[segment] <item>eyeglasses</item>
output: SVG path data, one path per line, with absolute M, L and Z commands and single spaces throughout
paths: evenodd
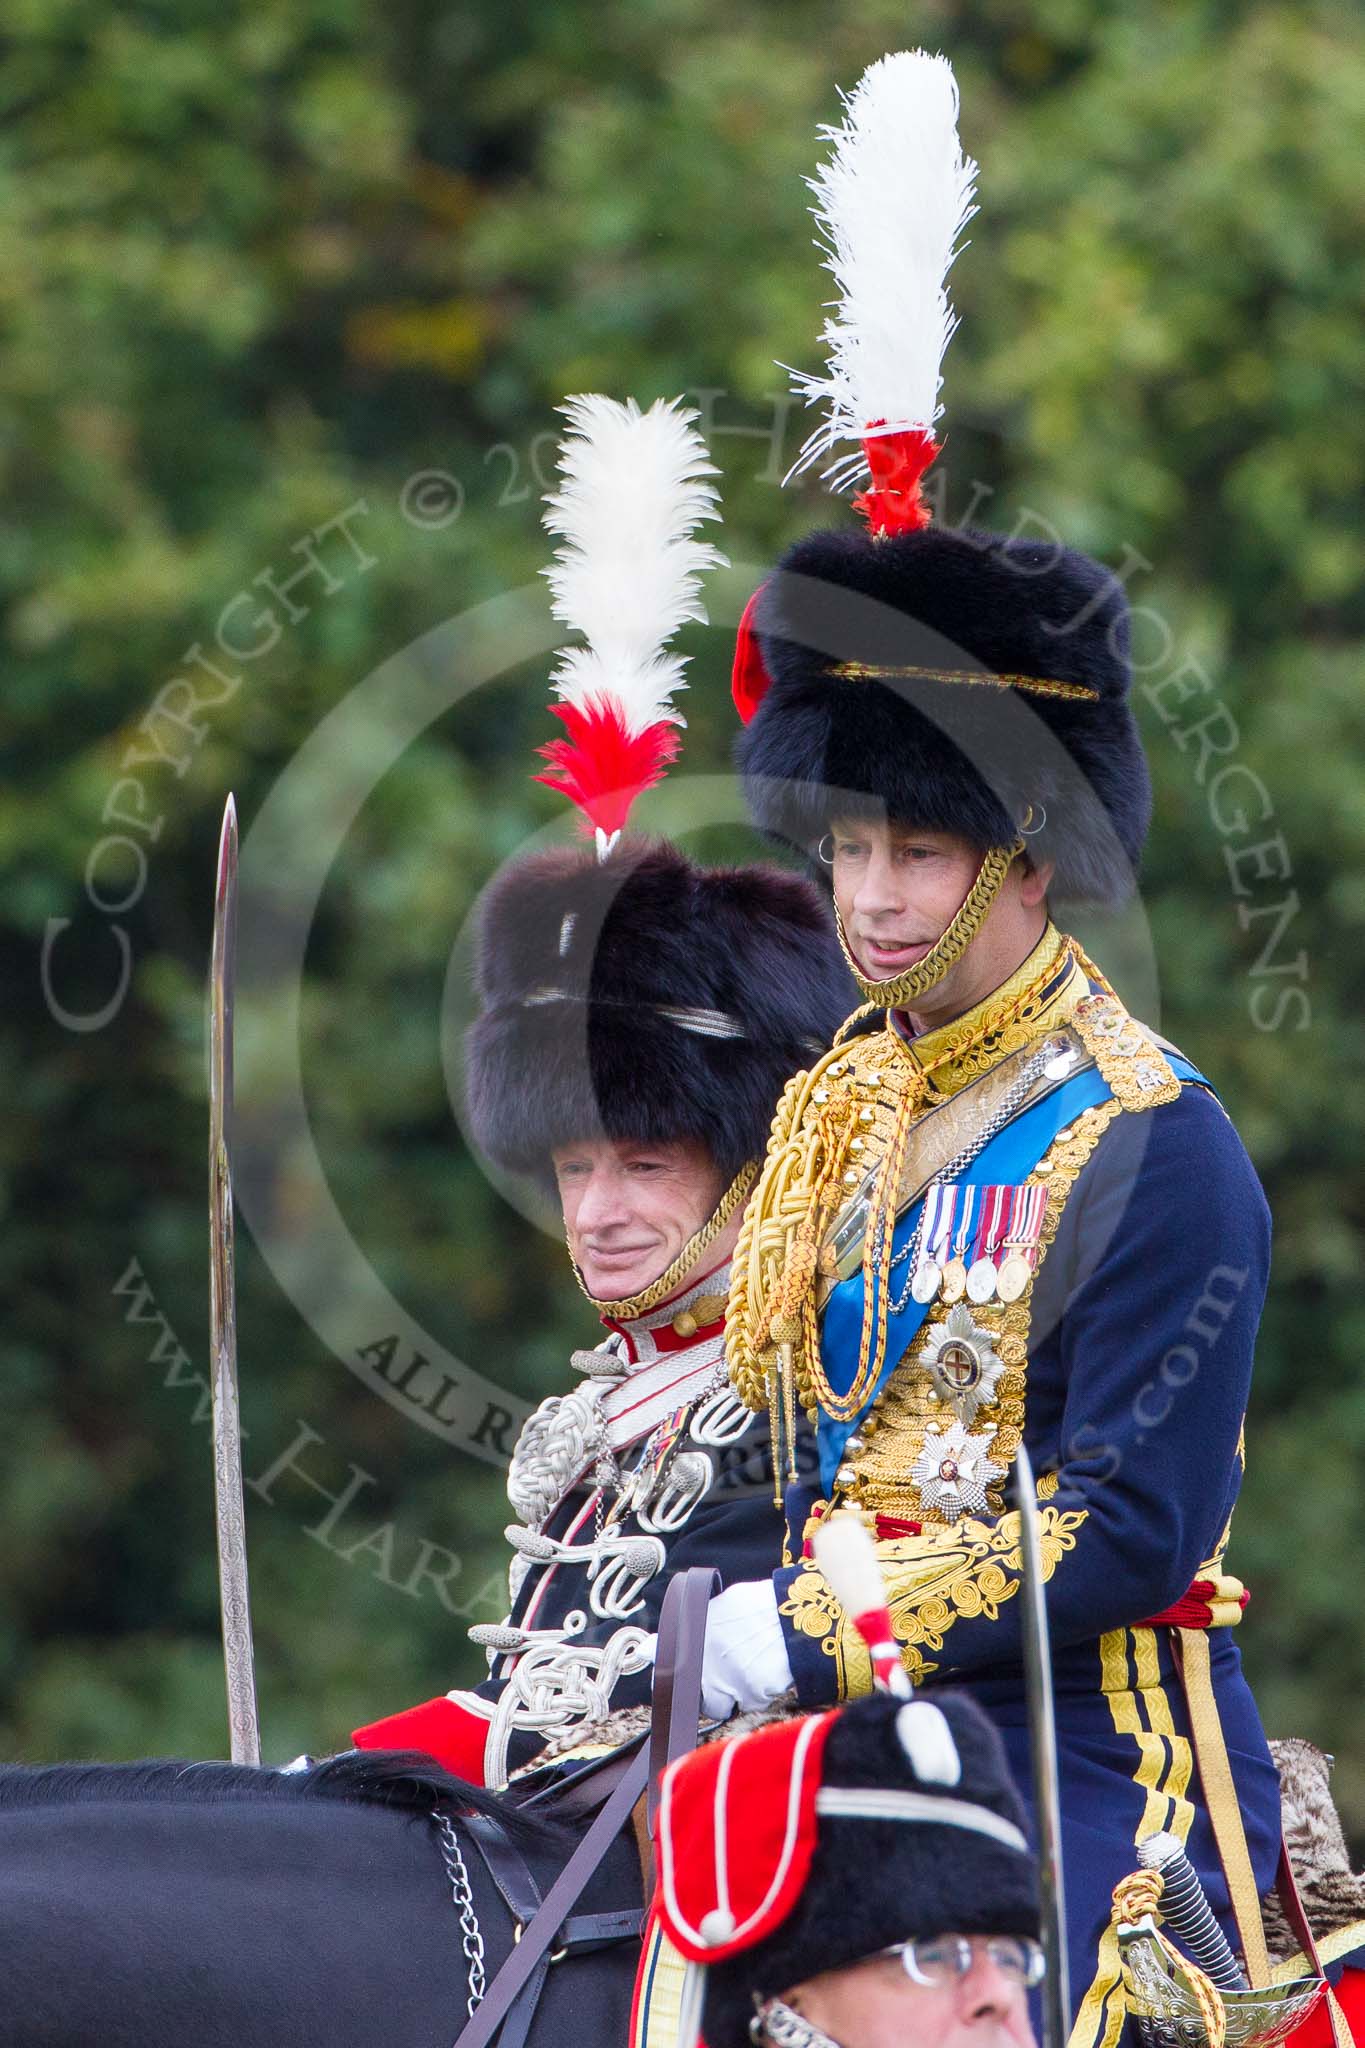
M 971 1937 L 947 1935 L 893 1945 L 880 1953 L 898 1956 L 909 1980 L 922 1985 L 939 1986 L 961 1979 L 970 1971 L 978 1953 L 983 1950 L 1006 1978 L 1024 1989 L 1032 1989 L 1041 1982 L 1045 1973 L 1045 1957 L 1039 1944 L 1031 1939 L 1011 1936 Z

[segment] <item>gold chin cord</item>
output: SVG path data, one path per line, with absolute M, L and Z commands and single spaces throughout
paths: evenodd
M 861 969 L 849 945 L 840 914 L 836 908 L 836 924 L 840 946 L 852 974 L 868 1005 L 890 1010 L 910 1006 L 936 986 L 963 955 L 977 935 L 1015 859 L 1024 851 L 1025 840 L 1020 836 L 1011 847 L 990 848 L 984 855 L 976 878 L 951 922 L 926 954 L 903 974 L 884 980 L 870 980 Z

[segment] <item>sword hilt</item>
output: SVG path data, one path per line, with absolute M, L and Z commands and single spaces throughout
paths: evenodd
M 1221 1992 L 1246 1991 L 1247 1979 L 1211 1909 L 1201 1881 L 1177 1836 L 1164 1830 L 1147 1836 L 1137 1846 L 1140 1867 L 1159 1872 L 1162 1879 L 1161 1914 L 1167 1930 L 1176 1937 L 1192 1960 Z

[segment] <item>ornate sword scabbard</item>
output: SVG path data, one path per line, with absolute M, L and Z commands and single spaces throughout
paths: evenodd
M 220 1600 L 232 1762 L 254 1765 L 261 1763 L 248 1578 L 236 1340 L 233 1205 L 230 1146 L 233 1104 L 233 1016 L 238 832 L 234 798 L 229 794 L 223 817 L 218 854 L 208 1004 L 210 1142 L 209 1147 L 209 1193 L 212 1428 Z

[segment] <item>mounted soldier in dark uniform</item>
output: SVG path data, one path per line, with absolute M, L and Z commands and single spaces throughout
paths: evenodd
M 551 575 L 562 616 L 589 632 L 591 648 L 570 650 L 560 672 L 571 739 L 548 750 L 554 779 L 573 790 L 598 838 L 596 849 L 557 849 L 513 862 L 488 890 L 479 921 L 479 1013 L 466 1046 L 472 1135 L 493 1162 L 557 1190 L 576 1278 L 608 1334 L 596 1348 L 573 1354 L 577 1385 L 544 1401 L 527 1423 L 510 1463 L 511 1612 L 506 1624 L 471 1631 L 490 1653 L 489 1678 L 359 1730 L 361 1746 L 421 1748 L 472 1782 L 497 1785 L 537 1756 L 572 1752 L 576 1732 L 648 1701 L 659 1605 L 671 1573 L 695 1562 L 716 1566 L 726 1583 L 767 1572 L 777 1559 L 766 1427 L 730 1391 L 723 1354 L 733 1246 L 784 1081 L 828 1040 L 854 993 L 825 905 L 812 885 L 774 866 L 703 870 L 669 844 L 617 837 L 640 778 L 655 779 L 677 743 L 664 687 L 677 687 L 680 665 L 661 648 L 676 619 L 695 613 L 695 577 L 715 553 L 681 537 L 712 504 L 704 446 L 675 407 L 638 414 L 604 400 L 575 400 L 563 456 L 567 483 L 548 520 L 568 541 Z
M 811 535 L 791 548 L 746 614 L 736 666 L 741 764 L 757 822 L 828 864 L 844 949 L 866 1002 L 822 1060 L 788 1085 L 738 1249 L 727 1341 L 735 1390 L 782 1422 L 804 1410 L 818 1431 L 819 1485 L 788 1493 L 788 1560 L 757 1587 L 729 1589 L 716 1612 L 750 1640 L 748 1706 L 792 1686 L 810 1708 L 868 1689 L 869 1663 L 808 1552 L 811 1526 L 832 1514 L 857 1514 L 878 1537 L 905 1669 L 919 1685 L 966 1682 L 1001 1730 L 1013 1768 L 1028 1780 L 1020 1652 L 1019 1531 L 1004 1496 L 1021 1437 L 1036 1469 L 1055 1671 L 1071 1940 L 1073 2048 L 1113 2048 L 1128 2004 L 1112 1897 L 1146 1835 L 1165 1830 L 1182 1844 L 1254 1988 L 1269 1978 L 1259 1902 L 1275 1883 L 1282 1834 L 1276 1775 L 1233 1637 L 1247 1597 L 1227 1563 L 1253 1351 L 1269 1263 L 1269 1213 L 1247 1153 L 1208 1080 L 1136 1017 L 1051 911 L 1056 899 L 1114 908 L 1130 894 L 1150 812 L 1148 774 L 1131 709 L 1128 610 L 1118 579 L 1073 549 L 932 523 L 920 480 L 937 453 L 938 363 L 953 326 L 943 282 L 971 203 L 973 170 L 956 141 L 956 89 L 945 61 L 917 54 L 885 59 L 862 80 L 815 187 L 841 300 L 827 328 L 829 375 L 806 383 L 829 407 L 809 453 L 847 452 L 828 474 L 861 482 L 862 527 Z

